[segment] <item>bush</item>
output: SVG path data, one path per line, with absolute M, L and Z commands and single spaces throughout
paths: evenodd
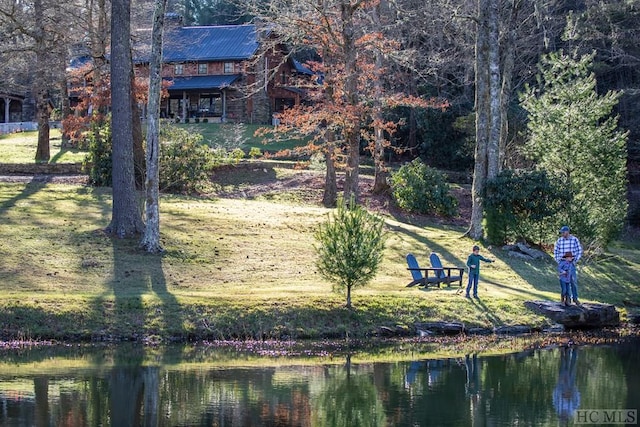
M 214 155 L 207 145 L 202 144 L 203 135 L 192 133 L 174 126 L 167 126 L 162 128 L 160 137 L 162 142 L 159 159 L 160 180 L 159 184 L 161 191 L 167 191 L 191 193 L 203 190 L 210 183 L 210 174 L 214 164 Z
M 93 123 L 91 131 L 87 133 L 88 145 L 88 153 L 83 163 L 84 170 L 88 169 L 89 181 L 92 186 L 112 186 L 112 137 L 111 133 L 110 120 L 108 120 L 102 125 Z
M 428 214 L 437 214 L 445 216 L 454 216 L 457 212 L 457 200 L 450 194 L 450 187 L 446 180 L 446 176 L 441 172 L 424 164 L 420 159 L 415 159 L 410 163 L 402 166 L 391 178 L 391 186 L 394 199 L 400 208 L 410 212 Z
M 487 182 L 484 195 L 485 223 L 488 239 L 491 243 L 496 244 L 519 240 L 542 243 L 547 235 L 552 235 L 557 226 L 555 216 L 570 199 L 568 192 L 552 182 L 544 171 L 522 171 L 504 170 L 494 179 Z
M 261 150 L 257 147 L 251 147 L 248 154 L 250 158 L 254 159 L 262 156 L 262 154 Z

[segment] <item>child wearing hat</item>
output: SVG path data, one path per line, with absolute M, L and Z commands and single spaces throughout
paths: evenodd
M 573 293 L 574 301 L 579 304 L 577 297 L 577 291 L 575 290 L 576 272 L 574 261 L 574 257 L 571 251 L 567 251 L 563 256 L 558 265 L 558 271 L 561 289 L 561 301 L 565 306 L 569 306 L 571 301 L 571 293 Z
M 477 290 L 479 278 L 480 266 L 480 261 L 491 263 L 495 261 L 485 258 L 479 254 L 480 246 L 473 246 L 472 252 L 469 256 L 466 264 L 469 269 L 469 279 L 468 284 L 466 290 L 466 297 L 470 299 L 470 292 L 473 285 L 473 297 L 478 299 Z

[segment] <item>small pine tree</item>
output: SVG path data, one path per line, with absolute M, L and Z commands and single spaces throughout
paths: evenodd
M 594 54 L 579 57 L 559 51 L 542 57 L 537 88 L 527 88 L 521 99 L 523 106 L 529 114 L 528 130 L 530 138 L 524 148 L 525 155 L 535 162 L 536 166 L 556 179 L 570 192 L 571 200 L 562 212 L 558 221 L 571 224 L 573 229 L 590 245 L 603 247 L 618 235 L 621 230 L 627 210 L 626 189 L 626 143 L 628 134 L 617 129 L 618 117 L 611 114 L 620 96 L 619 92 L 610 91 L 603 95 L 597 94 L 595 76 L 591 70 Z
M 346 291 L 346 307 L 351 309 L 351 288 L 366 286 L 375 276 L 383 255 L 385 236 L 383 231 L 384 223 L 383 219 L 369 213 L 352 199 L 348 206 L 340 199 L 337 208 L 330 219 L 319 226 L 315 234 L 318 244 L 315 248 L 318 255 L 316 266 L 323 277 L 333 283 L 334 291 Z

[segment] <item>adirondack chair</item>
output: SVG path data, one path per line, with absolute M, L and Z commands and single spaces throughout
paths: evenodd
M 413 254 L 409 253 L 406 257 L 408 268 L 412 275 L 413 281 L 409 283 L 406 287 L 423 286 L 426 288 L 429 286 L 435 286 L 440 287 L 440 283 L 445 282 L 438 275 L 440 269 L 428 268 L 421 268 Z
M 442 283 L 446 283 L 448 287 L 452 285 L 450 284 L 453 282 L 459 281 L 459 286 L 461 287 L 465 268 L 459 267 L 443 267 L 439 257 L 435 252 L 431 252 L 429 259 L 434 270 L 436 270 L 436 274 L 438 278 Z

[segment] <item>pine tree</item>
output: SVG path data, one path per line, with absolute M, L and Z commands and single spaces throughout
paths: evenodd
M 540 168 L 561 182 L 571 192 L 571 200 L 563 211 L 560 221 L 571 224 L 573 229 L 587 244 L 603 247 L 618 235 L 621 230 L 627 210 L 626 191 L 627 176 L 626 171 L 626 145 L 628 134 L 618 129 L 618 117 L 612 114 L 621 94 L 612 90 L 601 96 L 597 93 L 595 76 L 592 70 L 594 54 L 581 56 L 565 54 L 561 51 L 544 56 L 541 61 L 537 88 L 527 88 L 522 97 L 522 104 L 529 114 L 528 130 L 530 138 L 524 148 L 525 154 Z

